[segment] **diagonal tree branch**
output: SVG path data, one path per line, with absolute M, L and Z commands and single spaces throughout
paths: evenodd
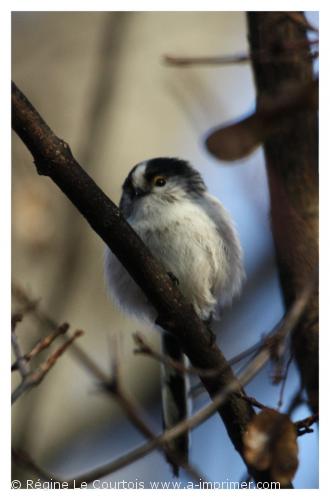
M 136 422 L 136 415 L 133 420 L 137 428 L 144 429 L 142 431 L 150 440 L 129 452 L 110 462 L 89 471 L 77 477 L 65 480 L 70 488 L 77 487 L 113 473 L 122 468 L 145 456 L 158 447 L 163 446 L 171 440 L 186 431 L 199 425 L 215 413 L 218 409 L 220 405 L 224 403 L 232 391 L 235 391 L 240 385 L 244 386 L 264 367 L 271 355 L 271 350 L 268 342 L 264 342 L 259 351 L 253 360 L 245 369 L 238 379 L 234 380 L 232 384 L 222 389 L 219 393 L 215 394 L 212 402 L 206 405 L 189 418 L 183 420 L 173 427 L 161 434 L 156 436 L 152 435 L 149 430 L 145 431 L 145 423 L 141 427 L 140 422 Z M 313 290 L 313 282 L 306 285 L 296 302 L 288 312 L 279 326 L 273 331 L 269 337 L 275 339 L 287 337 L 299 319 Z M 18 462 L 32 470 L 43 477 L 49 477 L 49 473 L 43 470 L 29 457 L 24 453 L 14 450 L 14 454 Z M 309 427 L 317 420 L 318 416 L 312 416 L 295 423 L 298 435 L 310 432 Z M 253 398 L 246 396 L 242 394 L 241 398 L 247 401 L 252 405 L 263 409 L 266 408 Z M 108 377 L 104 375 L 102 380 L 109 381 Z M 56 481 L 62 481 L 64 480 L 56 477 Z M 95 373 L 99 379 L 99 372 Z M 129 410 L 128 416 L 133 411 Z M 115 382 L 114 387 L 118 386 Z M 125 410 L 125 402 L 123 407 Z
M 157 437 L 145 419 L 141 409 L 132 396 L 127 393 L 124 387 L 121 375 L 121 367 L 122 363 L 117 344 L 117 337 L 114 335 L 112 348 L 113 354 L 111 361 L 111 370 L 109 375 L 103 370 L 98 365 L 86 351 L 75 343 L 73 343 L 71 351 L 81 367 L 83 367 L 97 382 L 100 388 L 114 399 L 121 408 L 132 425 L 144 436 L 149 439 L 154 439 Z M 34 314 L 43 324 L 50 326 L 55 331 L 39 340 L 28 354 L 19 357 L 28 363 L 32 358 L 48 347 L 54 340 L 57 336 L 62 335 L 66 336 L 67 341 L 64 346 L 73 339 L 67 333 L 70 325 L 68 323 L 58 324 L 48 315 L 35 306 L 38 301 L 31 300 L 23 289 L 18 286 L 13 286 L 13 291 L 16 296 L 23 304 L 23 309 Z M 21 450 L 13 449 L 13 459 L 24 467 L 33 471 L 33 472 L 47 481 L 51 479 L 50 473 L 38 466 L 26 453 Z M 178 466 L 182 467 L 194 480 L 199 481 L 203 478 L 202 474 L 193 464 L 178 462 Z M 17 313 L 12 316 L 12 330 L 14 331 L 18 322 L 22 320 L 22 314 Z M 16 355 L 21 352 L 16 337 L 14 337 Z M 12 366 L 12 371 L 20 368 L 16 361 Z M 19 396 L 32 385 L 30 381 L 30 386 L 25 385 L 24 390 L 18 394 Z M 170 459 L 175 463 L 177 459 L 173 452 Z M 163 452 L 162 445 L 158 449 L 161 453 Z M 25 378 L 32 372 L 28 371 Z M 61 479 L 57 478 L 60 483 L 64 481 Z M 75 483 L 73 478 L 70 483 Z M 82 332 L 80 329 L 76 332 Z
M 234 379 L 231 385 L 225 387 L 215 394 L 212 402 L 206 405 L 192 416 L 183 420 L 173 427 L 158 435 L 129 452 L 110 462 L 89 471 L 77 477 L 64 480 L 68 483 L 70 488 L 80 486 L 84 483 L 87 484 L 99 478 L 110 474 L 145 456 L 158 447 L 164 445 L 187 430 L 190 430 L 199 425 L 206 420 L 216 412 L 221 404 L 223 404 L 229 396 L 231 392 L 236 390 L 241 385 L 247 384 L 262 368 L 269 358 L 269 350 L 265 346 L 257 355 L 253 361 L 245 370 L 239 379 Z M 50 474 L 41 468 L 25 453 L 14 449 L 14 455 L 19 462 L 30 468 L 37 473 L 42 470 L 42 477 L 49 478 Z M 242 394 L 241 398 L 250 403 L 250 399 Z M 60 482 L 64 479 L 56 478 L 52 475 L 53 479 Z M 258 481 L 265 480 L 265 477 L 260 476 Z
M 303 313 L 315 287 L 315 280 L 311 279 L 301 291 L 295 302 L 280 322 L 258 345 L 252 346 L 252 352 L 257 351 L 253 359 L 247 366 L 232 386 L 228 386 L 213 396 L 213 401 L 205 406 L 188 419 L 184 419 L 172 428 L 157 436 L 151 431 L 141 416 L 141 410 L 123 390 L 119 375 L 119 360 L 115 359 L 112 364 L 113 368 L 112 375 L 108 376 L 92 359 L 82 348 L 73 344 L 73 351 L 81 365 L 96 378 L 101 385 L 115 398 L 135 427 L 141 431 L 150 441 L 112 461 L 89 471 L 77 477 L 66 480 L 71 487 L 78 486 L 114 472 L 148 454 L 155 449 L 166 445 L 170 440 L 199 425 L 219 410 L 220 405 L 224 403 L 232 391 L 248 383 L 261 369 L 273 355 L 278 346 L 288 338 Z M 50 478 L 50 474 L 38 466 L 25 452 L 14 450 L 14 456 L 17 462 L 45 479 Z M 308 428 L 317 420 L 312 416 L 296 423 L 298 436 L 312 431 Z M 31 310 L 29 305 L 34 303 L 21 288 L 16 286 L 14 290 L 26 308 Z M 46 314 L 33 308 L 33 311 L 42 321 L 55 327 L 56 323 Z M 263 409 L 268 408 L 254 398 L 242 394 L 241 397 L 257 408 Z M 188 463 L 182 465 L 189 474 L 196 478 L 201 473 Z M 62 483 L 63 479 L 55 478 Z
M 213 377 L 201 378 L 211 398 L 220 391 L 235 386 L 235 390 L 229 394 L 223 404 L 218 409 L 233 444 L 243 459 L 243 434 L 254 413 L 252 405 L 241 396 L 244 392 L 219 348 L 215 345 L 210 345 L 209 330 L 195 314 L 191 305 L 187 303 L 164 269 L 154 258 L 133 230 L 122 217 L 117 206 L 109 199 L 75 160 L 68 145 L 56 136 L 16 85 L 12 84 L 12 120 L 13 129 L 23 141 L 32 154 L 39 174 L 49 176 L 72 202 L 96 232 L 112 250 L 141 288 L 158 313 L 158 322 L 165 330 L 170 331 L 175 335 L 193 366 L 203 369 L 219 369 L 218 374 Z M 259 472 L 249 467 L 249 471 L 256 480 L 265 480 L 270 479 L 267 471 Z

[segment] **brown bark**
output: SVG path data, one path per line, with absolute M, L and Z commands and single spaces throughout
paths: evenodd
M 301 289 L 317 270 L 318 266 L 318 119 L 316 111 L 302 108 L 301 112 L 290 115 L 283 119 L 281 128 L 265 140 L 264 146 L 270 195 L 272 227 L 283 294 L 286 307 L 290 306 Z M 313 80 L 312 60 L 309 56 L 310 47 L 307 42 L 307 33 L 303 23 L 298 24 L 290 14 L 299 13 L 271 12 L 249 12 L 248 17 L 249 40 L 251 51 L 267 50 L 269 54 L 280 55 L 285 53 L 285 46 L 305 43 L 305 49 L 291 54 L 290 60 L 286 61 L 276 57 L 265 65 L 253 58 L 253 68 L 257 91 L 257 106 L 264 102 L 270 101 L 286 89 L 297 88 Z M 307 392 L 311 407 L 316 413 L 318 405 L 318 293 L 316 291 L 301 320 L 292 334 L 292 348 L 300 373 L 302 382 Z
M 238 383 L 234 374 L 219 348 L 210 342 L 210 332 L 204 323 L 196 316 L 191 305 L 186 303 L 180 292 L 161 265 L 154 259 L 150 252 L 133 230 L 122 217 L 118 208 L 102 191 L 75 160 L 68 145 L 56 136 L 14 83 L 12 89 L 12 107 L 13 128 L 31 152 L 39 174 L 49 176 L 72 202 L 96 232 L 113 251 L 143 291 L 158 313 L 158 322 L 164 329 L 174 334 L 193 365 L 203 369 L 217 369 L 217 374 L 213 377 L 201 377 L 204 384 L 211 397 L 220 391 Z M 236 449 L 243 458 L 243 434 L 254 413 L 251 403 L 241 396 L 245 394 L 242 388 L 230 393 L 223 404 L 219 408 L 219 413 L 223 420 L 229 435 Z M 248 466 L 251 475 L 258 481 L 271 481 L 268 471 L 257 471 Z

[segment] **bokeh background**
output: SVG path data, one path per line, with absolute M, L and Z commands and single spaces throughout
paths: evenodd
M 121 185 L 129 170 L 139 161 L 156 156 L 177 156 L 189 160 L 202 174 L 211 193 L 220 199 L 235 219 L 244 250 L 247 281 L 241 296 L 215 327 L 221 347 L 227 357 L 237 354 L 258 340 L 277 323 L 283 313 L 269 220 L 268 196 L 263 157 L 260 149 L 246 160 L 230 164 L 219 162 L 208 154 L 203 143 L 206 132 L 214 126 L 230 121 L 252 110 L 254 106 L 254 86 L 250 65 L 177 68 L 165 66 L 163 55 L 208 55 L 246 53 L 248 48 L 244 12 L 17 12 L 12 14 L 12 77 L 57 134 L 69 143 L 77 159 L 114 202 L 119 202 Z M 104 244 L 50 180 L 37 175 L 30 154 L 13 133 L 12 218 L 12 275 L 15 286 L 23 287 L 32 298 L 40 299 L 40 307 L 59 322 L 68 321 L 73 328 L 82 328 L 86 334 L 78 340 L 103 369 L 110 370 L 112 334 L 120 339 L 121 366 L 125 388 L 142 407 L 155 431 L 161 430 L 159 368 L 156 362 L 133 353 L 132 333 L 139 330 L 157 347 L 160 337 L 142 325 L 131 321 L 115 309 L 106 295 L 103 273 Z M 55 474 L 69 477 L 101 464 L 133 448 L 144 440 L 128 421 L 117 404 L 101 391 L 68 350 L 40 386 L 22 397 L 13 408 L 12 440 L 15 446 L 28 450 L 36 461 Z M 237 481 L 245 477 L 244 465 L 233 447 L 219 418 L 215 416 L 192 432 L 191 461 L 212 481 Z M 161 454 L 155 452 L 110 476 L 107 480 L 153 481 L 171 479 L 171 471 Z M 317 431 L 299 438 L 300 465 L 293 484 L 299 488 L 318 488 L 318 435 Z M 266 367 L 247 387 L 248 393 L 266 404 L 277 407 L 280 387 L 271 384 L 272 367 Z M 40 335 L 49 333 L 29 315 L 16 330 L 26 350 Z M 300 385 L 295 367 L 291 364 L 282 410 L 286 409 Z M 303 404 L 293 414 L 294 419 L 304 418 L 310 412 Z M 206 403 L 208 397 L 204 393 L 193 401 L 194 410 Z M 20 479 L 27 474 L 13 465 L 13 476 Z M 318 26 L 318 13 L 312 12 L 307 16 L 314 25 Z M 182 472 L 182 484 L 191 478 Z M 14 311 L 19 304 L 13 297 Z

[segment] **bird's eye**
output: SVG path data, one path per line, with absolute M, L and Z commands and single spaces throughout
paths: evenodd
M 166 183 L 166 178 L 162 176 L 157 176 L 155 177 L 153 182 L 155 186 L 161 187 L 165 185 Z

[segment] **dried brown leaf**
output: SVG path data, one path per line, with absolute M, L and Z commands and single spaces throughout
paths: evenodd
M 216 130 L 209 135 L 206 141 L 206 146 L 209 152 L 221 160 L 228 161 L 234 161 L 244 157 L 252 153 L 263 141 L 265 136 L 260 118 L 255 112 L 253 114 L 242 120 L 230 125 L 222 127 Z
M 294 476 L 298 466 L 298 455 L 297 434 L 295 425 L 293 424 L 288 415 L 269 409 L 265 409 L 255 416 L 249 424 L 244 437 L 244 456 L 248 464 L 259 470 L 264 470 L 269 469 L 273 480 L 280 482 L 283 487 L 291 481 Z

